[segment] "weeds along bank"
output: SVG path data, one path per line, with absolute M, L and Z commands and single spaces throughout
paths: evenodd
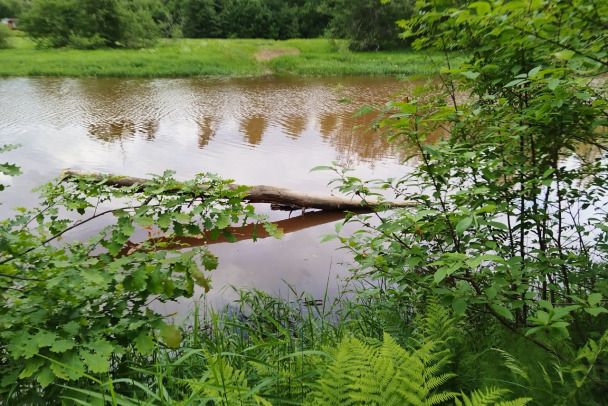
M 153 47 L 137 49 L 115 49 L 79 50 L 66 48 L 58 49 L 38 49 L 28 38 L 9 38 L 12 48 L 0 49 L 0 76 L 151 77 L 228 76 L 254 76 L 274 74 L 321 75 L 363 75 L 420 74 L 433 72 L 433 61 L 440 59 L 437 54 L 402 50 L 371 53 L 360 53 L 349 51 L 345 40 L 301 39 L 284 41 L 232 39 L 193 39 L 161 40 Z M 276 57 L 268 59 L 258 57 L 263 52 L 275 53 Z
M 360 232 L 343 236 L 339 225 L 334 236 L 353 254 L 355 279 L 377 281 L 352 300 L 341 300 L 334 308 L 305 299 L 292 304 L 258 292 L 242 292 L 239 312 L 209 314 L 202 322 L 197 316 L 189 327 L 174 325 L 145 308 L 150 296 L 165 300 L 192 295 L 195 283 L 204 289 L 218 260 L 203 248 L 170 252 L 157 241 L 143 242 L 141 249 L 122 251 L 137 225 L 191 237 L 205 231 L 231 239 L 227 226 L 247 219 L 279 237 L 278 230 L 240 201 L 242 190 L 232 190 L 217 176 L 202 175 L 190 182 L 177 182 L 170 171 L 136 187 L 115 188 L 88 176 L 43 187 L 44 206 L 1 223 L 0 281 L 5 305 L 1 309 L 0 395 L 9 404 L 39 403 L 57 399 L 72 404 L 330 404 L 472 404 L 599 405 L 607 403 L 607 246 L 605 131 L 607 122 L 605 33 L 596 29 L 607 26 L 608 2 L 474 2 L 467 8 L 419 1 L 414 19 L 402 23 L 404 35 L 413 37 L 415 46 L 447 55 L 441 83 L 422 86 L 382 109 L 378 124 L 387 140 L 418 151 L 420 163 L 413 174 L 375 182 L 353 178 L 348 170 L 331 166 L 315 168 L 335 171 L 338 190 L 365 198 L 375 197 L 375 187 L 394 191 L 402 200 L 418 202 L 417 207 L 346 218 L 359 224 Z M 65 209 L 82 214 L 84 220 L 109 213 L 96 212 L 97 203 L 119 198 L 122 206 L 111 211 L 116 222 L 84 242 L 48 244 L 78 224 L 60 217 Z M 439 128 L 451 136 L 430 146 L 422 142 Z M 450 57 L 452 49 L 473 55 L 456 68 Z M 8 163 L 0 167 L 5 174 L 17 174 L 18 168 Z M 595 154 L 583 155 L 581 145 L 592 148 Z M 377 217 L 379 226 L 370 226 L 369 216 Z M 465 103 L 455 95 L 472 94 Z M 99 245 L 105 253 L 90 255 Z

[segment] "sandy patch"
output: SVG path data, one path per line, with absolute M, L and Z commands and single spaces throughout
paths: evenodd
M 291 48 L 273 48 L 271 49 L 263 49 L 257 52 L 255 56 L 258 61 L 267 61 L 282 55 L 296 55 L 301 53 L 300 49 Z

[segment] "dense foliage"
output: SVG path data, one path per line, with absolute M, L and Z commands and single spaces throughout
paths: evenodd
M 436 49 L 446 54 L 446 69 L 427 83 L 405 91 L 383 109 L 376 125 L 389 141 L 411 152 L 409 159 L 419 161 L 414 171 L 404 177 L 368 182 L 355 178 L 347 168 L 317 167 L 336 171 L 339 190 L 366 198 L 381 195 L 374 187 L 419 204 L 411 208 L 349 216 L 347 221 L 360 223 L 360 231 L 342 236 L 340 223 L 327 239 L 339 238 L 356 260 L 353 284 L 365 286 L 332 304 L 302 295 L 289 302 L 258 292 L 242 292 L 237 306 L 222 313 L 196 311 L 185 326 L 171 325 L 147 308 L 148 301 L 193 295 L 195 283 L 206 289 L 208 281 L 203 271 L 214 269 L 218 260 L 205 249 L 179 250 L 173 245 L 181 235 L 231 238 L 226 226 L 252 220 L 279 234 L 240 200 L 245 189 L 234 190 L 216 176 L 201 176 L 189 182 L 177 182 L 170 172 L 134 187 L 115 187 L 96 177 L 84 177 L 43 186 L 41 209 L 22 212 L 0 224 L 0 295 L 0 401 L 10 404 L 52 403 L 134 405 L 212 404 L 217 405 L 323 404 L 600 405 L 608 402 L 608 319 L 606 315 L 608 237 L 606 143 L 608 117 L 606 32 L 596 28 L 608 26 L 608 1 L 553 0 L 476 2 L 460 7 L 457 1 L 419 1 L 413 18 L 399 23 L 415 47 Z M 70 230 L 112 213 L 114 217 L 86 242 L 67 240 Z M 465 50 L 471 58 L 461 66 L 453 66 L 450 50 Z M 0 173 L 18 175 L 16 165 L 2 164 Z
M 391 302 L 423 303 L 432 293 L 459 315 L 466 315 L 467 325 L 474 337 L 487 333 L 487 324 L 502 326 L 505 332 L 524 339 L 553 355 L 574 382 L 605 401 L 607 317 L 604 302 L 608 294 L 606 209 L 608 176 L 605 157 L 608 120 L 605 71 L 608 66 L 605 31 L 596 29 L 608 25 L 608 2 L 541 0 L 531 2 L 477 2 L 459 9 L 449 1 L 418 2 L 418 13 L 413 19 L 401 22 L 406 37 L 415 37 L 414 46 L 445 51 L 447 66 L 439 78 L 404 94 L 383 112 L 389 116 L 379 122 L 389 140 L 412 152 L 410 158 L 420 162 L 415 171 L 404 177 L 373 183 L 362 182 L 339 171 L 340 190 L 373 196 L 373 186 L 393 191 L 402 198 L 419 203 L 418 208 L 354 218 L 367 230 L 341 239 L 354 254 L 362 276 L 385 281 Z M 450 66 L 449 52 L 454 49 L 467 50 L 473 56 L 461 67 Z M 439 137 L 443 140 L 431 145 L 428 140 Z M 378 216 L 380 225 L 370 224 Z M 569 392 L 570 402 L 578 396 Z
M 22 1 L 18 0 L 0 0 L 0 18 L 4 18 L 15 17 L 22 11 L 24 5 Z
M 9 47 L 9 39 L 11 36 L 11 30 L 6 25 L 0 24 L 0 49 Z
M 44 399 L 51 399 L 62 387 L 50 384 L 59 380 L 76 380 L 85 376 L 104 374 L 111 370 L 124 368 L 121 359 L 130 348 L 144 356 L 151 354 L 159 336 L 168 347 L 178 347 L 182 338 L 178 329 L 147 308 L 150 299 L 163 301 L 192 296 L 196 285 L 209 290 L 208 277 L 202 272 L 216 269 L 217 259 L 204 247 L 179 252 L 180 243 L 172 240 L 177 236 L 199 236 L 207 232 L 208 238 L 216 239 L 222 234 L 229 239 L 235 239 L 225 228 L 233 222 L 261 221 L 250 206 L 241 206 L 241 198 L 245 188 L 230 189 L 225 182 L 213 176 L 200 176 L 188 182 L 178 182 L 168 173 L 137 187 L 113 187 L 92 178 L 76 179 L 67 183 L 60 180 L 41 189 L 43 200 L 42 208 L 32 211 L 21 210 L 20 214 L 0 224 L 2 255 L 0 259 L 0 292 L 3 305 L 0 309 L 1 350 L 0 355 L 0 397 L 17 399 L 27 403 L 44 403 Z M 66 233 L 91 221 L 110 215 L 115 219 L 86 241 L 72 241 L 54 245 Z M 134 243 L 132 239 L 137 227 L 149 227 L 156 224 L 159 233 L 166 232 L 165 238 Z M 4 174 L 17 174 L 18 168 L 7 164 L 0 167 Z M 110 200 L 123 202 L 120 206 L 104 207 Z M 276 236 L 278 231 L 269 224 L 263 226 Z M 78 213 L 75 219 L 70 213 Z
M 350 39 L 350 48 L 355 51 L 374 51 L 385 49 L 403 48 L 409 45 L 409 41 L 398 37 L 399 29 L 396 23 L 397 20 L 408 19 L 412 16 L 414 2 L 410 0 L 393 0 L 385 4 L 381 4 L 381 0 L 336 0 L 332 19 L 329 26 L 329 32 L 333 37 Z
M 408 43 L 398 38 L 396 20 L 410 17 L 413 5 L 413 0 L 397 0 L 385 5 L 379 0 L 286 0 L 139 0 L 135 1 L 119 0 L 90 1 L 78 0 L 34 0 L 31 4 L 12 0 L 10 4 L 0 2 L 0 12 L 19 12 L 21 28 L 40 41 L 41 45 L 57 47 L 93 48 L 107 46 L 138 47 L 148 45 L 155 37 L 220 38 L 258 38 L 271 39 L 314 38 L 327 35 L 337 38 L 346 38 L 352 41 L 352 48 L 356 50 L 374 50 L 403 47 Z
M 150 11 L 144 3 L 112 0 L 37 0 L 20 16 L 19 28 L 24 30 L 43 46 L 58 47 L 69 46 L 82 49 L 119 46 L 130 47 L 139 47 L 151 44 L 159 35 L 158 27 L 152 18 Z

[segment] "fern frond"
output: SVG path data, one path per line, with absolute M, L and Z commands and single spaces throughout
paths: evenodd
M 385 333 L 380 347 L 374 342 L 366 343 L 353 337 L 343 340 L 334 356 L 335 360 L 327 369 L 327 374 L 318 380 L 318 385 L 309 396 L 310 404 L 342 405 L 396 405 L 394 406 L 436 404 L 442 400 L 454 398 L 454 394 L 447 393 L 429 394 L 434 390 L 451 378 L 452 374 L 439 375 L 428 372 L 422 357 L 429 362 L 433 360 L 434 345 L 432 341 L 415 351 L 409 351 L 400 346 L 391 336 Z M 428 403 L 429 398 L 435 403 Z M 444 359 L 443 354 L 438 360 Z M 429 367 L 435 366 L 431 362 Z
M 188 384 L 195 394 L 202 397 L 213 400 L 216 405 L 230 406 L 234 405 L 265 406 L 272 406 L 271 403 L 251 391 L 245 376 L 245 372 L 235 368 L 228 364 L 227 360 L 223 357 L 215 355 L 211 356 L 208 355 L 209 364 L 209 368 L 206 372 L 199 380 L 190 380 Z
M 511 401 L 504 401 L 500 400 L 507 394 L 511 392 L 507 390 L 499 388 L 487 388 L 485 392 L 478 390 L 471 393 L 470 398 L 464 394 L 461 393 L 462 401 L 456 397 L 455 402 L 456 406 L 524 406 L 532 399 L 528 398 L 521 398 Z
M 534 399 L 530 398 L 518 398 L 518 399 L 510 401 L 505 401 L 497 403 L 495 406 L 524 406 L 528 403 Z
M 434 394 L 428 397 L 426 401 L 426 405 L 431 406 L 442 404 L 457 398 L 457 396 L 460 396 L 460 393 L 454 392 L 439 392 L 441 393 Z
M 426 387 L 429 392 L 435 389 L 444 384 L 449 380 L 457 375 L 453 373 L 447 373 L 437 376 L 430 376 L 430 377 L 426 379 L 425 384 Z
M 528 375 L 524 370 L 519 361 L 513 356 L 509 353 L 503 350 L 495 348 L 493 350 L 499 353 L 502 357 L 504 361 L 504 365 L 510 370 L 513 375 L 520 377 L 526 381 L 529 385 L 531 383 L 530 379 Z
M 416 321 L 419 327 L 415 334 L 420 342 L 427 341 L 426 338 L 437 343 L 447 343 L 457 337 L 457 331 L 455 325 L 455 320 L 451 315 L 450 311 L 438 304 L 434 303 L 428 303 L 424 309 L 424 314 L 418 317 Z

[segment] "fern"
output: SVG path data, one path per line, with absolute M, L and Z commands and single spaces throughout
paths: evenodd
M 431 391 L 450 378 L 451 374 L 436 376 L 427 371 L 425 364 L 435 358 L 430 354 L 434 349 L 431 342 L 415 351 L 408 351 L 397 344 L 386 332 L 382 344 L 366 343 L 356 338 L 347 338 L 341 344 L 335 354 L 335 361 L 328 367 L 326 375 L 318 381 L 318 386 L 309 397 L 309 404 L 338 405 L 393 405 L 397 406 L 433 404 L 454 398 L 455 394 L 446 392 L 431 395 Z
M 426 342 L 431 341 L 439 348 L 448 349 L 450 343 L 459 337 L 459 333 L 456 327 L 456 320 L 446 308 L 436 303 L 430 303 L 426 304 L 415 321 L 417 327 L 412 337 L 421 345 Z
M 203 398 L 214 402 L 215 405 L 230 406 L 273 406 L 270 402 L 257 395 L 254 390 L 250 389 L 244 371 L 236 369 L 229 365 L 224 357 L 215 356 L 209 356 L 209 368 L 199 381 L 190 380 L 188 383 L 193 391 L 190 399 L 198 399 Z
M 459 399 L 455 399 L 456 406 L 524 406 L 533 399 L 529 398 L 521 398 L 511 401 L 500 401 L 509 391 L 504 389 L 494 388 L 490 388 L 485 391 L 487 392 L 475 391 L 469 397 L 461 393 L 462 401 Z
M 494 348 L 493 350 L 499 353 L 502 357 L 504 361 L 504 365 L 510 370 L 513 375 L 521 378 L 526 381 L 527 385 L 531 385 L 531 381 L 528 374 L 524 369 L 524 368 L 521 364 L 517 359 L 507 352 L 503 350 Z M 546 371 L 544 368 L 541 363 L 541 367 L 546 375 Z

